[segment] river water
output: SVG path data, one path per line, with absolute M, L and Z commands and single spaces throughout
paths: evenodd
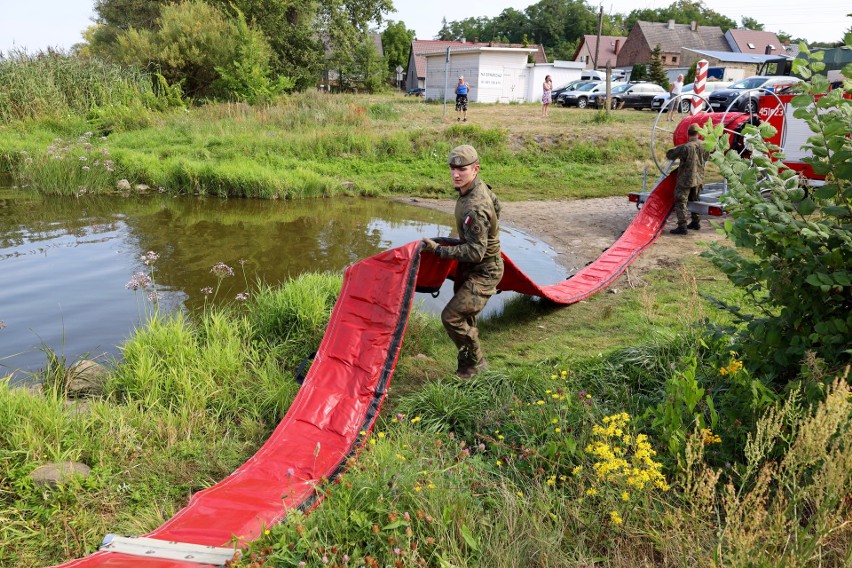
M 65 357 L 69 363 L 81 357 L 120 356 L 118 347 L 144 319 L 148 301 L 144 292 L 126 289 L 135 272 L 151 273 L 141 258 L 150 251 L 159 255 L 152 268 L 162 310 L 196 310 L 215 298 L 209 291 L 220 283 L 210 268 L 221 262 L 234 269 L 235 276 L 223 279 L 215 295 L 216 302 L 233 302 L 238 294 L 251 291 L 258 280 L 274 285 L 307 271 L 339 273 L 347 266 L 377 253 L 428 236 L 450 236 L 453 219 L 448 213 L 381 199 L 342 198 L 290 201 L 197 198 L 164 196 L 62 198 L 44 197 L 13 189 L 0 190 L 0 377 L 12 374 L 16 379 L 45 366 L 45 348 Z M 501 237 L 504 251 L 539 284 L 553 284 L 565 278 L 568 273 L 555 262 L 556 255 L 547 245 L 517 230 L 503 226 Z M 446 282 L 438 299 L 419 293 L 415 301 L 423 309 L 438 313 L 452 294 L 451 282 Z M 503 293 L 490 300 L 485 315 L 496 313 L 513 294 Z

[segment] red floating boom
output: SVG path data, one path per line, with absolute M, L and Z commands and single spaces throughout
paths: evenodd
M 160 568 L 188 568 L 204 565 L 191 547 L 205 546 L 214 547 L 242 546 L 260 536 L 265 528 L 281 521 L 291 509 L 310 510 L 322 499 L 322 481 L 333 479 L 345 469 L 347 460 L 359 451 L 378 414 L 393 375 L 416 289 L 438 289 L 447 277 L 454 275 L 455 263 L 422 252 L 419 240 L 384 252 L 350 266 L 344 273 L 343 285 L 321 345 L 302 386 L 285 417 L 259 451 L 223 481 L 194 495 L 184 509 L 140 541 L 139 556 L 125 548 L 108 547 L 87 557 L 67 562 L 61 567 Z M 537 296 L 562 304 L 576 303 L 609 286 L 660 234 L 672 206 L 675 174 L 670 175 L 659 184 L 623 235 L 598 259 L 565 281 L 544 288 L 534 283 L 504 255 L 506 269 L 499 288 Z M 163 557 L 152 543 L 187 549 L 179 559 Z

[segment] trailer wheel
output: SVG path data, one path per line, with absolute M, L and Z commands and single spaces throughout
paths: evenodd
M 681 99 L 673 97 L 668 99 L 661 107 L 653 124 L 651 135 L 651 157 L 658 170 L 662 175 L 666 175 L 671 167 L 671 161 L 664 156 L 667 149 L 673 146 L 673 140 L 676 124 L 668 125 L 666 120 L 661 120 L 669 113 L 673 113 L 678 111 L 681 104 L 685 102 L 691 109 L 691 101 L 693 96 L 700 98 L 704 101 L 702 108 L 709 108 L 709 102 L 705 94 L 697 95 L 692 95 L 686 96 Z

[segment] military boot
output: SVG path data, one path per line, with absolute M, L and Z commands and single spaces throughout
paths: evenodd
M 485 370 L 489 367 L 487 361 L 482 357 L 477 364 L 472 366 L 459 367 L 455 374 L 458 378 L 465 379 L 471 378 L 480 372 Z
M 677 235 L 684 235 L 688 234 L 688 231 L 686 227 L 680 227 L 670 230 L 670 234 Z
M 694 230 L 700 230 L 701 226 L 700 227 L 700 222 L 697 220 L 693 220 L 693 221 L 689 223 L 686 227 L 687 229 Z

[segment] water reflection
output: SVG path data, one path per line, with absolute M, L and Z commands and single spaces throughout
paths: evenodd
M 251 289 L 257 280 L 275 284 L 306 271 L 341 271 L 344 267 L 386 249 L 429 236 L 449 236 L 452 217 L 446 213 L 379 199 L 348 199 L 293 201 L 227 200 L 156 196 L 124 198 L 43 198 L 18 191 L 0 190 L 0 319 L 7 327 L 0 331 L 0 376 L 13 369 L 34 370 L 44 365 L 45 358 L 39 347 L 49 348 L 71 360 L 83 355 L 118 354 L 117 347 L 140 321 L 147 300 L 141 292 L 128 291 L 125 286 L 136 271 L 149 272 L 140 257 L 148 251 L 158 252 L 154 273 L 162 305 L 169 309 L 197 309 L 210 299 L 202 289 L 218 286 L 210 267 L 221 261 L 234 268 L 237 276 L 223 280 L 217 294 L 218 301 L 233 301 L 237 294 Z M 548 284 L 566 277 L 550 248 L 520 232 L 505 228 L 501 237 L 506 252 L 539 283 Z M 438 299 L 419 293 L 417 300 L 426 310 L 439 311 L 451 295 L 451 283 L 447 283 Z M 510 294 L 502 294 L 490 302 L 486 314 L 499 310 Z

